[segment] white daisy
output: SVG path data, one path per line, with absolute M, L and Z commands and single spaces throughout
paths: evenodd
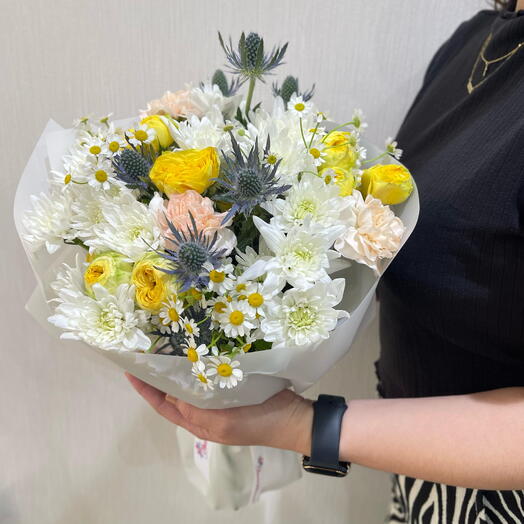
M 179 321 L 181 326 L 186 334 L 190 337 L 198 337 L 200 333 L 200 329 L 196 321 L 192 318 L 185 317 L 181 317 Z
M 194 363 L 202 359 L 201 358 L 209 353 L 208 347 L 204 344 L 196 345 L 194 339 L 190 337 L 182 347 L 183 351 L 189 361 Z
M 209 363 L 209 367 L 207 371 L 207 377 L 215 377 L 213 382 L 222 389 L 226 388 L 230 389 L 237 386 L 237 385 L 243 378 L 243 373 L 240 368 L 239 370 L 240 362 L 236 361 L 232 361 L 232 359 L 226 356 L 220 355 L 212 356 L 207 359 Z
M 170 331 L 177 333 L 180 329 L 180 319 L 184 309 L 183 302 L 175 296 L 169 298 L 168 301 L 163 304 L 158 314 L 161 326 L 160 331 L 164 332 L 162 328 L 167 332 Z
M 298 96 L 295 92 L 291 97 L 287 105 L 288 111 L 293 114 L 300 117 L 304 117 L 313 114 L 315 115 L 315 121 L 316 119 L 317 112 L 313 103 L 309 101 L 304 101 L 303 96 Z
M 266 308 L 276 294 L 274 289 L 268 289 L 263 283 L 253 282 L 249 282 L 242 294 L 247 305 L 254 313 L 256 318 L 264 317 Z
M 227 302 L 226 309 L 220 314 L 216 316 L 221 328 L 227 337 L 234 338 L 240 336 L 244 336 L 257 327 L 256 315 L 252 308 L 250 308 L 245 300 L 232 300 L 231 302 Z
M 144 124 L 139 124 L 136 128 L 132 129 L 128 129 L 126 132 L 126 136 L 129 142 L 136 147 L 140 147 L 142 143 L 151 144 L 156 138 L 156 133 L 153 128 L 148 126 Z
M 70 194 L 63 192 L 55 192 L 50 195 L 43 193 L 39 195 L 31 195 L 32 208 L 26 212 L 23 218 L 23 224 L 26 230 L 22 238 L 30 250 L 34 252 L 44 245 L 50 254 L 56 252 L 63 244 L 63 240 L 72 240 L 75 235 L 71 228 L 71 198 Z
M 387 152 L 391 155 L 398 160 L 402 157 L 403 150 L 397 147 L 397 141 L 395 141 L 392 137 L 388 137 L 385 142 L 385 147 Z
M 205 364 L 199 360 L 194 362 L 192 368 L 192 373 L 196 380 L 196 383 L 205 391 L 214 389 L 214 385 L 212 380 L 209 374 L 209 370 L 207 370 Z
M 304 291 L 296 289 L 291 289 L 285 292 L 283 297 L 277 297 L 273 302 L 272 306 L 267 309 L 267 316 L 261 321 L 261 329 L 264 334 L 264 340 L 274 343 L 273 348 L 310 345 L 328 338 L 330 332 L 336 327 L 338 319 L 350 316 L 346 312 L 333 309 L 342 299 L 345 282 L 344 278 L 326 282 L 318 282 L 312 287 Z
M 226 263 L 214 269 L 211 264 L 207 263 L 203 267 L 209 271 L 209 282 L 206 288 L 219 294 L 224 294 L 233 289 L 235 285 L 234 268 L 230 261 L 226 259 Z
M 110 160 L 103 157 L 86 162 L 85 169 L 87 182 L 92 187 L 98 189 L 109 190 L 113 184 L 120 185 L 120 182 L 114 176 L 114 172 Z

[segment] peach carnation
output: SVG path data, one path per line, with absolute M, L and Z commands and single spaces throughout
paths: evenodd
M 343 235 L 335 243 L 335 248 L 344 257 L 367 265 L 377 273 L 381 272 L 378 266 L 381 259 L 392 258 L 400 248 L 405 229 L 402 222 L 388 206 L 383 205 L 381 201 L 368 195 L 364 201 L 361 193 L 355 190 L 350 198 L 354 199 L 353 209 L 354 217 L 353 222 Z
M 175 118 L 182 117 L 186 118 L 191 115 L 195 115 L 199 117 L 203 116 L 201 112 L 197 107 L 192 100 L 191 89 L 186 89 L 174 92 L 166 91 L 161 98 L 153 100 L 148 103 L 147 109 L 142 111 L 140 115 L 143 118 L 147 116 L 159 114 L 160 115 L 169 115 Z
M 163 211 L 159 215 L 160 224 L 165 236 L 170 237 L 170 231 L 167 222 L 167 220 L 173 224 L 176 229 L 183 232 L 192 231 L 192 226 L 189 212 L 191 212 L 196 224 L 198 230 L 204 233 L 207 238 L 211 239 L 216 232 L 217 234 L 217 249 L 225 249 L 225 255 L 229 254 L 233 250 L 236 245 L 236 237 L 233 232 L 226 227 L 231 222 L 223 223 L 223 220 L 227 213 L 219 213 L 215 212 L 212 200 L 206 197 L 202 197 L 197 191 L 192 190 L 188 190 L 183 193 L 175 194 L 171 195 Z

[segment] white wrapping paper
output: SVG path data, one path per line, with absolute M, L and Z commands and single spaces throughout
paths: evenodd
M 196 387 L 191 372 L 191 363 L 185 358 L 166 355 L 115 351 L 91 348 L 125 370 L 166 393 L 202 408 L 218 408 L 258 404 L 285 388 L 292 387 L 298 394 L 311 386 L 348 351 L 365 317 L 373 298 L 378 279 L 371 269 L 355 263 L 348 268 L 344 260 L 337 259 L 332 269 L 332 277 L 345 277 L 346 283 L 343 299 L 336 309 L 344 309 L 350 313 L 350 318 L 341 321 L 328 339 L 315 347 L 274 349 L 237 356 L 245 377 L 238 387 L 230 390 L 215 389 L 205 392 Z M 30 195 L 48 190 L 47 174 L 49 169 L 62 170 L 62 156 L 66 154 L 74 138 L 73 131 L 63 129 L 53 121 L 49 121 L 29 160 L 20 180 L 15 198 L 14 211 L 15 224 L 19 235 L 23 232 L 22 218 L 24 211 L 30 207 Z M 46 321 L 53 311 L 47 301 L 54 297 L 49 285 L 55 278 L 59 265 L 65 261 L 72 263 L 78 249 L 68 246 L 50 256 L 44 248 L 34 254 L 25 249 L 37 281 L 37 286 L 26 307 L 36 320 L 52 333 L 59 335 L 59 331 Z M 419 208 L 418 194 L 415 186 L 412 196 L 404 203 L 394 209 L 406 226 L 403 242 L 407 239 L 416 224 Z M 377 149 L 367 145 L 369 155 L 375 155 Z M 116 124 L 126 125 L 127 120 Z M 388 162 L 396 162 L 391 157 Z
M 346 260 L 337 259 L 331 267 L 332 276 L 346 278 L 346 284 L 343 299 L 336 309 L 344 309 L 350 313 L 350 318 L 341 321 L 328 340 L 316 346 L 304 349 L 290 348 L 249 353 L 237 356 L 245 377 L 236 389 L 204 392 L 196 388 L 191 373 L 191 364 L 186 358 L 163 355 L 110 351 L 91 348 L 137 377 L 165 392 L 202 408 L 222 408 L 260 403 L 279 391 L 291 386 L 299 394 L 312 385 L 348 351 L 357 333 L 370 313 L 378 278 L 369 268 L 355 263 L 349 267 Z M 301 477 L 301 469 L 295 453 L 263 447 L 224 446 L 197 439 L 180 429 L 178 441 L 185 469 L 189 479 L 202 493 L 214 509 L 230 508 L 235 509 L 257 501 L 263 492 L 282 487 Z M 67 152 L 74 138 L 73 130 L 66 130 L 50 119 L 33 152 L 20 179 L 14 203 L 14 218 L 19 237 L 23 231 L 22 216 L 30 206 L 30 195 L 48 191 L 48 169 L 62 170 L 62 158 Z M 49 300 L 54 297 L 50 284 L 55 278 L 59 266 L 64 262 L 72 263 L 78 248 L 69 246 L 50 256 L 44 248 L 33 254 L 24 246 L 38 284 L 25 306 L 29 313 L 50 333 L 59 338 L 61 332 L 47 321 L 52 312 Z M 407 202 L 394 208 L 406 226 L 403 243 L 412 232 L 417 220 L 419 208 L 417 187 Z M 368 145 L 368 154 L 375 156 L 379 151 Z M 125 127 L 131 120 L 116 122 Z

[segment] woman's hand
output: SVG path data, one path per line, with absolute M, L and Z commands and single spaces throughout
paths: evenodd
M 158 413 L 171 422 L 187 430 L 199 438 L 228 445 L 260 445 L 291 450 L 307 455 L 310 454 L 313 409 L 310 401 L 288 390 L 282 391 L 261 404 L 252 406 L 223 409 L 201 409 L 168 395 L 127 373 L 127 378 L 135 389 Z

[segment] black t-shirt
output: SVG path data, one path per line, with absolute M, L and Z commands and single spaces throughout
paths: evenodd
M 468 393 L 511 386 L 524 386 L 524 44 L 508 57 L 493 63 L 485 70 L 479 52 L 489 37 L 483 57 L 492 60 L 509 53 L 524 41 L 524 12 L 497 12 L 486 9 L 461 25 L 436 54 L 427 70 L 424 82 L 398 134 L 399 146 L 405 150 L 403 160 L 413 174 L 419 189 L 421 210 L 417 227 L 382 279 L 378 291 L 380 305 L 381 356 L 377 364 L 381 393 L 390 398 Z M 469 76 L 475 89 L 469 95 L 467 87 Z

